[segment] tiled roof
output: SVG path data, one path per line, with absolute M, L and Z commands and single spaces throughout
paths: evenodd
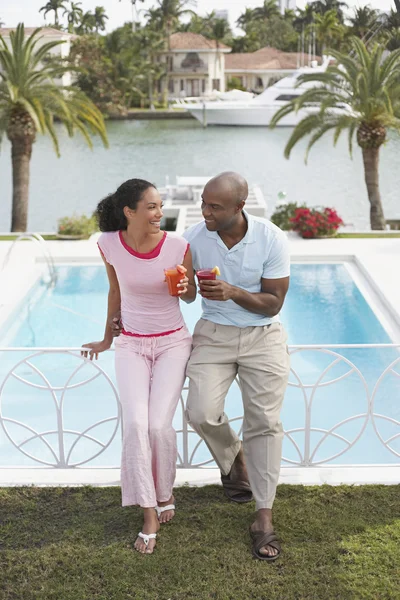
M 76 37 L 76 36 L 67 32 L 58 30 L 54 28 L 48 27 L 42 27 L 40 33 L 40 35 L 44 37 L 52 37 L 52 38 L 56 37 L 63 38 L 68 37 L 72 38 Z M 0 35 L 4 36 L 8 36 L 11 32 L 16 30 L 16 28 L 0 28 Z M 30 36 L 38 27 L 25 27 L 24 30 L 26 36 Z
M 252 53 L 231 53 L 225 57 L 225 70 L 284 70 L 294 70 L 298 68 L 298 64 L 301 64 L 301 56 L 297 53 L 291 53 L 283 52 L 274 48 L 266 47 Z M 316 60 L 321 63 L 321 59 L 317 56 Z
M 178 32 L 170 35 L 170 46 L 171 50 L 191 50 L 195 51 L 216 49 L 216 41 L 207 38 L 200 34 L 189 32 Z M 230 48 L 221 42 L 218 48 L 225 50 L 230 50 Z

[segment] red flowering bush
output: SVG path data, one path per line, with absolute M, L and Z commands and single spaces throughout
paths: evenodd
M 334 209 L 328 208 L 317 209 L 315 208 L 296 208 L 294 215 L 290 220 L 292 225 L 292 229 L 300 234 L 304 238 L 311 238 L 334 235 L 338 228 L 344 224 L 342 220 Z

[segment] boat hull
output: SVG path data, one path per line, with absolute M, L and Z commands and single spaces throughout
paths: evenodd
M 187 106 L 187 110 L 203 125 L 242 126 L 269 126 L 273 117 L 279 108 L 252 104 L 252 106 L 241 106 L 233 107 L 219 106 L 206 106 L 205 110 L 202 106 Z M 291 113 L 280 120 L 277 126 L 282 127 L 294 127 L 305 117 L 312 113 L 318 111 L 306 110 L 301 110 L 297 113 Z

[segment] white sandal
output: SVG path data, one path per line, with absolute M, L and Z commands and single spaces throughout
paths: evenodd
M 176 510 L 175 504 L 171 504 L 161 507 L 157 506 L 156 509 L 158 517 L 159 519 L 161 515 L 161 514 L 169 510 Z
M 146 534 L 145 534 L 141 532 L 137 536 L 143 540 L 146 547 L 148 547 L 150 539 L 156 539 L 157 535 L 156 533 Z

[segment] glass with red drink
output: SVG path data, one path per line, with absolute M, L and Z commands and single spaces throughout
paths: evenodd
M 212 280 L 216 280 L 217 273 L 216 275 L 215 268 L 211 269 L 202 269 L 197 271 L 196 274 L 199 282 L 202 281 Z

